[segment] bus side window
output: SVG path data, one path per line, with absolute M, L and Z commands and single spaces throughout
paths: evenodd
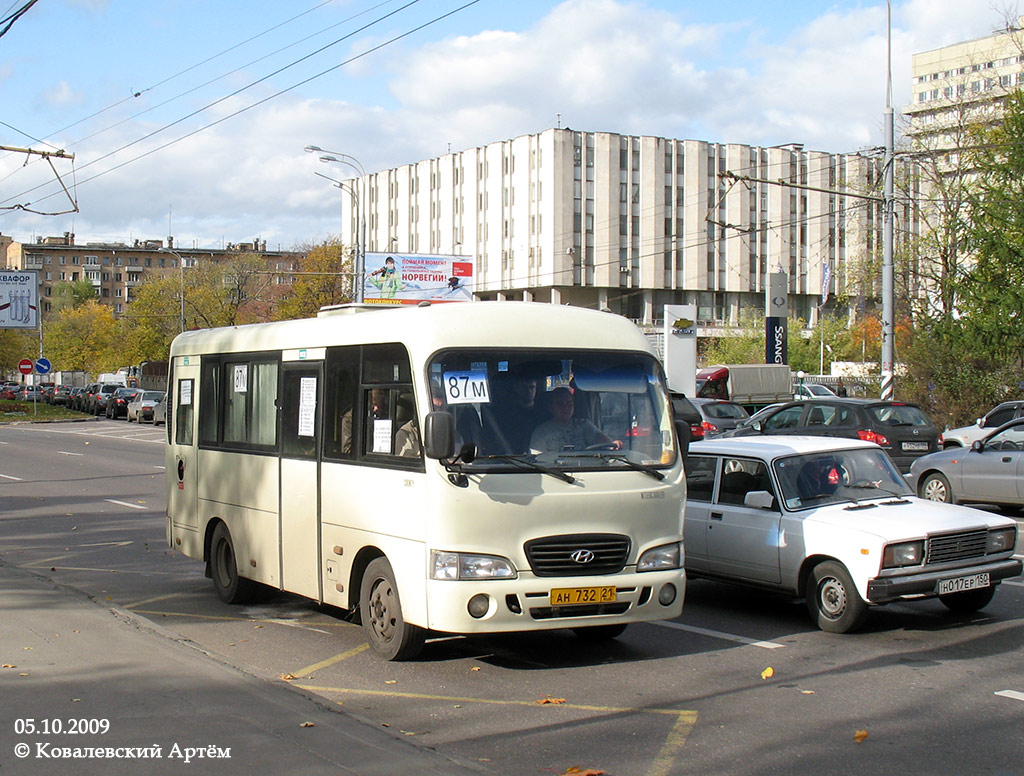
M 323 453 L 324 457 L 336 459 L 354 457 L 352 441 L 355 430 L 353 413 L 358 394 L 359 356 L 360 346 L 346 346 L 328 349 L 325 367 L 325 403 Z
M 193 445 L 194 390 L 194 379 L 180 379 L 177 384 L 174 425 L 175 425 L 175 443 L 181 445 Z

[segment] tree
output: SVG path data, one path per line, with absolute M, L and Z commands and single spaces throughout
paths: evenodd
M 34 330 L 8 329 L 0 329 L 0 373 L 7 374 L 15 372 L 18 364 L 23 358 L 34 358 L 38 353 L 38 333 Z
M 299 272 L 316 274 L 295 275 L 291 288 L 291 294 L 279 305 L 276 316 L 279 320 L 314 316 L 321 307 L 350 301 L 352 297 L 352 263 L 339 239 L 332 238 L 308 250 L 299 263 Z
M 44 350 L 53 364 L 64 370 L 80 369 L 94 373 L 112 371 L 129 362 L 123 346 L 124 338 L 122 326 L 114 318 L 111 308 L 94 300 L 90 300 L 76 307 L 66 308 L 48 321 L 44 327 Z
M 51 288 L 51 312 L 58 312 L 69 307 L 75 307 L 96 298 L 96 292 L 91 282 L 87 279 L 75 281 L 60 281 Z

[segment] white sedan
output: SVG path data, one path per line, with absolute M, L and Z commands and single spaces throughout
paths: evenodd
M 685 568 L 690 577 L 707 577 L 763 586 L 805 598 L 812 618 L 821 629 L 842 634 L 863 625 L 870 606 L 906 599 L 936 597 L 955 613 L 972 612 L 987 606 L 1001 580 L 1021 574 L 1021 560 L 1013 558 L 1018 529 L 1012 519 L 951 504 L 917 499 L 881 447 L 863 441 L 814 437 L 745 437 L 691 443 L 686 463 L 688 491 L 685 518 Z

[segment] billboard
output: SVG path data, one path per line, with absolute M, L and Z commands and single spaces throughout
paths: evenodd
M 367 253 L 365 257 L 363 282 L 363 299 L 365 303 L 380 304 L 417 304 L 423 301 L 438 302 L 472 301 L 474 286 L 474 258 L 466 256 L 421 254 L 377 253 Z
M 0 328 L 27 329 L 38 329 L 38 270 L 0 270 Z

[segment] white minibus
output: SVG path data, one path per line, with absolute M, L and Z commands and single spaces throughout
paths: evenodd
M 349 305 L 325 309 L 315 318 L 182 333 L 171 345 L 167 420 L 167 539 L 173 549 L 203 561 L 222 601 L 241 604 L 266 589 L 288 591 L 347 611 L 362 624 L 370 647 L 386 660 L 417 656 L 429 633 L 466 634 L 569 628 L 584 639 L 616 637 L 631 622 L 678 617 L 686 593 L 682 539 L 685 483 L 680 445 L 660 364 L 641 332 L 625 318 L 605 312 L 527 302 L 468 302 L 388 308 Z

